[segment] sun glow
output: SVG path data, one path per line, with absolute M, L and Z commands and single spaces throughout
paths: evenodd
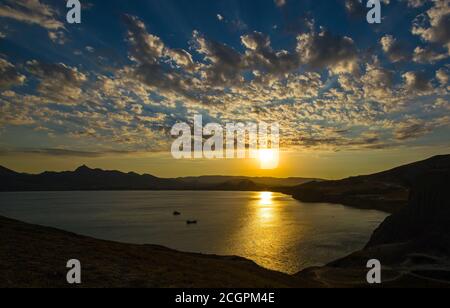
M 259 154 L 260 168 L 266 170 L 275 169 L 278 167 L 279 161 L 279 154 L 277 150 L 273 149 L 261 149 L 260 151 L 259 149 Z

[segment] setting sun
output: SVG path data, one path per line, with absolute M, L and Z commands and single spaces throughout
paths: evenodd
M 279 161 L 279 154 L 277 150 L 273 149 L 262 149 L 264 150 L 259 150 L 259 154 L 260 168 L 263 169 L 269 170 L 270 169 L 275 169 L 278 167 Z

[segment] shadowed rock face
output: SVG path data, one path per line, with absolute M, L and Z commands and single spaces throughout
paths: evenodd
M 450 231 L 450 169 L 427 172 L 418 178 L 412 188 L 408 206 L 396 214 L 388 218 L 374 233 L 367 247 L 371 247 L 388 244 L 422 240 L 427 237 L 428 241 L 427 246 L 433 246 L 440 248 L 447 244 Z
M 292 190 L 293 197 L 304 202 L 323 202 L 338 203 L 358 208 L 369 209 L 375 209 L 391 213 L 396 213 L 400 210 L 408 205 L 408 198 L 413 187 L 418 179 L 424 179 L 423 183 L 419 183 L 417 187 L 419 188 L 427 182 L 426 174 L 430 174 L 437 170 L 444 171 L 450 169 L 450 155 L 438 156 L 422 161 L 399 167 L 391 170 L 371 175 L 354 177 L 336 181 L 314 182 L 308 183 L 297 187 Z
M 381 287 L 411 287 L 415 288 L 436 287 L 450 288 L 450 167 L 426 172 L 418 175 L 412 186 L 408 205 L 400 211 L 386 219 L 374 233 L 368 245 L 364 249 L 342 259 L 333 262 L 324 267 L 312 268 L 299 273 L 297 277 L 319 283 L 325 286 L 358 287 L 369 287 L 366 280 L 368 260 L 376 259 L 381 261 L 383 268 L 382 274 L 383 280 Z

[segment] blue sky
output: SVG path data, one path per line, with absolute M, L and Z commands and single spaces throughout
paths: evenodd
M 377 152 L 382 162 L 384 150 L 409 151 L 420 148 L 426 155 L 445 152 L 449 145 L 450 121 L 449 110 L 450 0 L 383 0 L 381 25 L 367 24 L 365 1 L 353 0 L 258 0 L 162 0 L 108 1 L 82 0 L 82 24 L 73 26 L 65 21 L 66 8 L 64 0 L 0 0 L 0 150 L 6 163 L 21 155 L 31 161 L 37 157 L 87 159 L 126 155 L 127 159 L 136 154 L 169 152 L 171 139 L 169 128 L 178 121 L 191 121 L 195 113 L 202 113 L 206 119 L 222 123 L 229 121 L 276 121 L 282 125 L 282 148 L 293 153 L 331 153 L 359 151 Z

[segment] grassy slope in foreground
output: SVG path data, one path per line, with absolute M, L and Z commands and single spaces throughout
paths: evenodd
M 450 155 L 442 155 L 418 162 L 403 166 L 387 171 L 371 175 L 353 177 L 341 180 L 335 181 L 313 182 L 300 185 L 292 189 L 291 192 L 294 198 L 304 202 L 323 202 L 341 204 L 358 208 L 367 209 L 374 209 L 384 211 L 390 213 L 394 213 L 407 205 L 409 193 L 412 183 L 423 174 L 430 171 L 444 169 L 450 167 Z
M 54 229 L 32 225 L 0 217 L 0 287 L 68 287 L 66 280 L 66 262 L 71 259 L 79 259 L 82 264 L 82 287 L 148 287 L 219 288 L 244 287 L 248 288 L 287 287 L 313 287 L 317 285 L 292 276 L 263 269 L 251 261 L 237 257 L 223 257 L 179 252 L 158 246 L 124 244 L 93 239 Z

